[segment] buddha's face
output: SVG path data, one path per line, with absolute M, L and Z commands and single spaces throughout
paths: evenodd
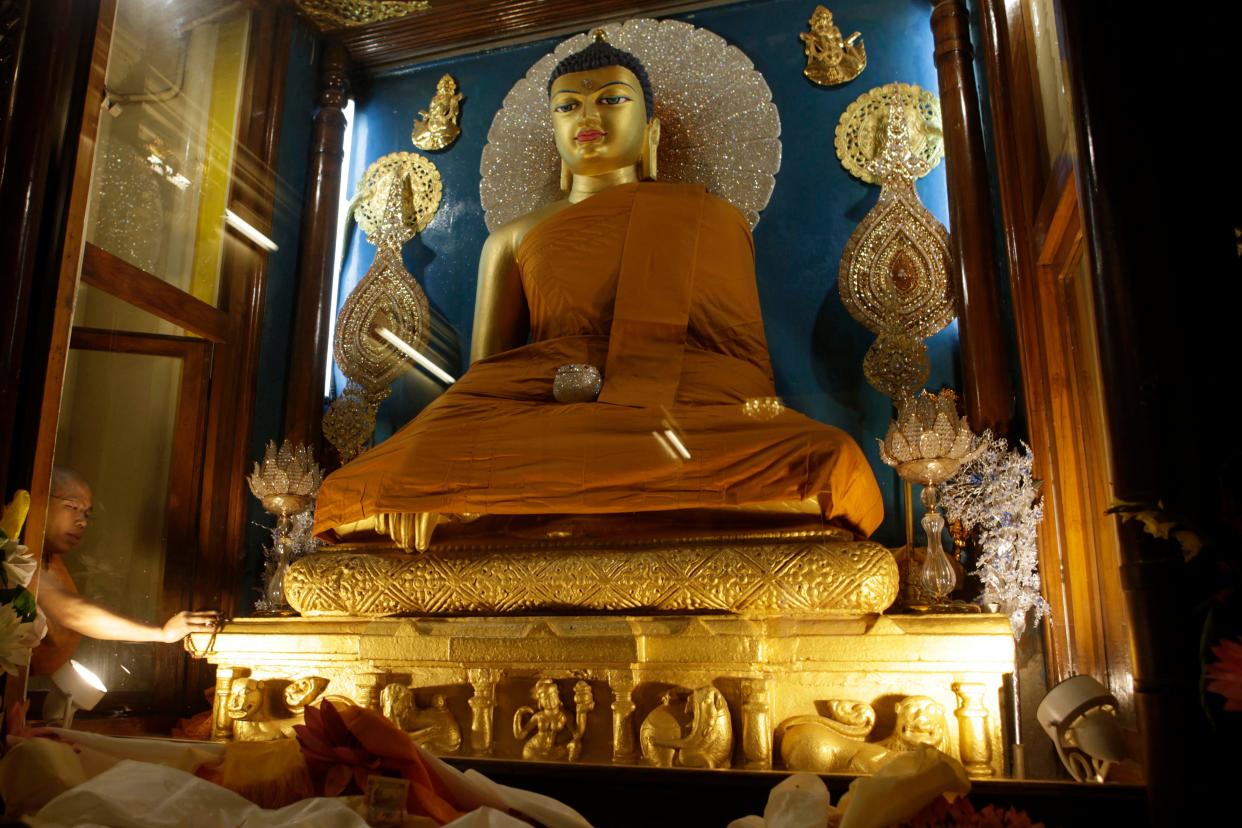
M 551 114 L 556 145 L 560 155 L 574 175 L 588 176 L 599 175 L 637 164 L 641 157 L 648 118 L 641 83 L 631 71 L 621 66 L 610 66 L 597 69 L 560 75 L 553 83 L 550 99 Z

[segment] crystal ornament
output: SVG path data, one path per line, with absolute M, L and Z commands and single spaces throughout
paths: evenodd
M 299 545 L 294 542 L 292 517 L 313 511 L 315 496 L 322 481 L 322 473 L 309 446 L 293 444 L 286 439 L 278 450 L 273 440 L 268 442 L 262 462 L 256 463 L 248 481 L 251 491 L 261 502 L 265 510 L 279 518 L 273 533 L 273 546 L 268 552 L 268 563 L 260 609 L 272 613 L 292 612 L 284 596 L 284 580 L 289 566 L 299 555 Z
M 660 181 L 704 184 L 708 191 L 733 203 L 754 227 L 771 196 L 781 159 L 780 120 L 768 85 L 745 54 L 714 33 L 681 21 L 637 19 L 603 26 L 608 43 L 635 55 L 648 71 L 654 93 L 654 116 L 660 118 L 661 134 L 658 152 Z M 568 39 L 538 61 L 511 89 L 492 123 L 480 165 L 480 193 L 488 229 L 493 231 L 507 222 L 560 199 L 560 160 L 552 136 L 546 82 L 558 61 L 588 46 L 593 38 L 585 32 Z
M 1033 458 L 1026 444 L 1010 450 L 1005 439 L 993 439 L 986 433 L 981 440 L 981 450 L 940 487 L 942 503 L 949 518 L 960 523 L 965 531 L 977 531 L 977 543 L 981 550 L 974 571 L 984 586 L 979 602 L 985 605 L 994 604 L 1009 617 L 1015 639 L 1020 639 L 1030 624 L 1049 614 L 1049 606 L 1042 594 L 1038 565 L 1037 530 L 1043 516 L 1039 481 L 1033 478 Z
M 387 396 L 387 388 L 382 396 L 369 397 L 359 385 L 349 382 L 346 387 L 332 402 L 324 416 L 323 423 L 323 434 L 337 450 L 342 462 L 348 462 L 368 448 L 376 426 L 376 414 L 378 406 Z
M 925 508 L 925 513 L 921 523 L 927 538 L 927 547 L 920 578 L 921 586 L 933 599 L 934 603 L 941 604 L 957 585 L 957 575 L 942 545 L 942 534 L 945 523 L 938 510 L 938 494 L 935 486 L 927 486 L 922 491 L 920 499 Z
M 602 388 L 602 378 L 598 367 L 588 364 L 567 364 L 558 368 L 554 380 L 554 396 L 557 401 L 564 403 L 592 402 L 596 400 Z
M 925 382 L 930 369 L 924 339 L 942 329 L 955 317 L 949 290 L 949 273 L 952 260 L 947 229 L 921 204 L 913 182 L 935 165 L 911 147 L 909 111 L 917 111 L 918 87 L 898 86 L 887 98 L 883 148 L 860 161 L 859 170 L 882 184 L 879 200 L 859 224 L 846 244 L 839 267 L 838 288 L 844 305 L 853 318 L 878 335 L 864 359 L 864 373 L 870 384 L 895 400 L 910 395 Z M 853 173 L 846 154 L 841 159 Z

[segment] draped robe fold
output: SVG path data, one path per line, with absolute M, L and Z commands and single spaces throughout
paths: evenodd
M 397 433 L 327 477 L 318 496 L 315 533 L 333 539 L 335 530 L 380 514 L 584 515 L 706 509 L 817 499 L 824 519 L 867 536 L 882 520 L 882 497 L 865 456 L 850 435 L 788 409 L 769 420 L 748 417 L 742 405 L 749 399 L 775 395 L 755 280 L 753 242 L 745 219 L 734 207 L 693 185 L 635 184 L 615 187 L 556 213 L 526 233 L 515 258 L 530 314 L 531 343 L 476 362 L 463 377 Z M 556 368 L 569 363 L 588 363 L 604 368 L 605 385 L 597 402 L 560 404 L 552 397 Z M 689 457 L 662 435 L 671 429 Z

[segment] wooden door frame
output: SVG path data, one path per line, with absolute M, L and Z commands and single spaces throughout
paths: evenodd
M 207 410 L 197 528 L 198 564 L 180 609 L 218 607 L 227 614 L 234 611 L 241 564 L 244 560 L 245 478 L 256 385 L 267 266 L 266 255 L 258 248 L 229 234 L 222 250 L 220 315 L 206 312 L 174 322 L 222 340 L 213 348 L 210 389 L 202 405 Z M 105 95 L 104 78 L 110 52 L 117 0 L 101 0 L 87 84 L 80 101 L 82 116 L 59 260 L 30 485 L 31 505 L 24 538 L 32 554 L 41 562 L 57 429 L 79 277 L 111 293 L 125 290 L 116 284 L 116 267 L 85 244 L 85 233 L 96 138 Z M 251 20 L 228 207 L 269 236 L 275 200 L 275 172 L 288 54 L 294 27 L 293 12 L 280 4 L 251 5 Z M 202 707 L 197 688 L 213 684 L 211 665 L 190 662 L 174 708 L 179 711 Z M 24 671 L 5 687 L 6 708 L 25 697 L 26 676 Z M 167 293 L 157 288 L 149 310 L 170 319 Z M 38 577 L 30 585 L 37 595 Z
M 93 328 L 73 327 L 69 349 L 176 358 L 182 361 L 165 512 L 165 547 L 163 584 L 158 614 L 161 620 L 187 608 L 198 559 L 198 509 L 206 427 L 206 405 L 212 366 L 212 343 L 201 338 L 113 331 Z M 181 650 L 162 646 L 156 649 L 155 672 L 156 689 L 150 692 L 112 692 L 105 697 L 103 710 L 122 706 L 140 713 L 163 712 L 178 705 L 186 682 L 185 658 Z

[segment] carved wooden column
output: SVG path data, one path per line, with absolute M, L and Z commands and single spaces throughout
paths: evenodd
M 335 309 L 330 306 L 335 272 L 334 261 L 346 122 L 343 110 L 347 99 L 349 60 L 345 50 L 337 41 L 329 40 L 324 43 L 320 66 L 319 111 L 315 114 L 306 194 L 303 211 L 289 377 L 286 399 L 284 437 L 320 447 L 323 409 L 323 385 L 330 352 L 329 323 Z
M 935 0 L 931 19 L 943 122 L 952 247 L 956 260 L 959 324 L 964 400 L 972 427 L 1005 434 L 1012 415 L 1012 393 L 1007 341 L 1004 337 L 997 292 L 998 278 L 994 255 L 993 208 L 991 204 L 980 113 L 973 69 L 973 53 L 969 36 L 969 16 L 963 0 Z

